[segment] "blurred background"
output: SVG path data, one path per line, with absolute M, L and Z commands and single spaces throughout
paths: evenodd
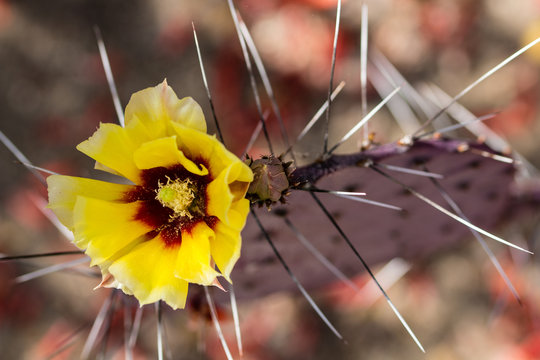
M 94 132 L 100 122 L 116 122 L 115 112 L 97 48 L 93 27 L 97 25 L 103 34 L 122 104 L 127 104 L 131 93 L 167 80 L 180 97 L 192 96 L 203 106 L 207 119 L 211 118 L 193 41 L 192 21 L 196 26 L 210 88 L 227 145 L 239 155 L 259 120 L 236 34 L 225 0 L 79 1 L 0 0 L 0 128 L 34 164 L 65 174 L 94 177 L 92 161 L 76 151 L 75 146 Z M 246 359 L 463 359 L 540 359 L 540 271 L 533 256 L 525 256 L 496 247 L 496 252 L 523 299 L 522 307 L 515 301 L 476 242 L 466 242 L 463 246 L 416 264 L 388 292 L 425 346 L 428 354 L 422 355 L 387 306 L 367 289 L 360 296 L 333 284 L 316 293 L 317 301 L 348 341 L 347 345 L 330 334 L 299 294 L 281 293 L 240 305 Z M 540 0 L 375 0 L 364 2 L 368 5 L 370 51 L 377 49 L 415 86 L 427 90 L 433 83 L 452 96 L 522 46 L 540 36 Z M 289 132 L 296 135 L 326 99 L 335 22 L 335 0 L 239 0 L 235 2 L 250 30 L 265 64 Z M 54 258 L 17 263 L 0 263 L 0 346 L 6 359 L 76 359 L 107 291 L 92 291 L 98 280 L 75 273 L 59 273 L 18 285 L 12 282 L 16 276 L 56 262 Z M 485 123 L 502 136 L 531 163 L 540 167 L 540 122 L 538 108 L 540 96 L 540 44 L 483 83 L 459 102 L 476 115 L 501 112 Z M 72 249 L 39 210 L 45 190 L 3 146 L 0 150 L 0 253 L 19 254 Z M 333 121 L 344 128 L 360 119 L 360 30 L 362 1 L 346 0 L 343 4 L 334 86 L 343 79 L 347 85 L 332 108 Z M 172 358 L 199 359 L 225 359 L 204 305 L 192 304 L 191 309 L 179 312 L 165 311 L 168 342 Z M 532 244 L 539 238 L 538 211 L 533 210 L 501 224 L 498 234 L 517 244 Z M 155 319 L 152 306 L 145 313 L 137 350 L 138 359 L 155 358 Z M 105 358 L 122 358 L 124 312 L 120 309 L 114 314 Z M 379 142 L 395 141 L 404 135 L 384 110 L 370 128 Z M 232 319 L 226 305 L 220 313 L 230 347 L 235 348 Z M 381 100 L 371 85 L 367 88 L 370 108 Z M 255 156 L 265 152 L 263 142 L 252 151 Z M 271 137 L 279 137 L 279 128 L 271 125 Z M 56 356 L 53 352 L 67 343 L 68 348 Z M 338 136 L 340 127 L 331 128 L 330 136 Z M 361 275 L 355 280 L 360 286 L 368 280 Z M 303 149 L 308 155 L 314 151 L 308 144 Z

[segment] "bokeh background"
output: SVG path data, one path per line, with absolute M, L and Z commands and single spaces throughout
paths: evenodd
M 126 104 L 131 93 L 166 80 L 182 96 L 193 96 L 210 116 L 192 36 L 192 21 L 196 26 L 210 86 L 226 142 L 236 152 L 240 154 L 258 120 L 238 42 L 226 0 L 80 1 L 60 1 L 0 0 L 0 129 L 36 164 L 62 173 L 96 177 L 92 162 L 73 148 L 92 133 L 100 122 L 116 122 L 114 109 L 98 53 L 93 26 L 99 26 L 105 40 L 122 103 Z M 517 305 L 477 244 L 468 240 L 463 246 L 415 264 L 388 292 L 429 352 L 422 355 L 385 304 L 369 287 L 358 296 L 337 285 L 328 285 L 315 294 L 318 301 L 349 342 L 345 344 L 333 337 L 298 294 L 282 293 L 240 305 L 246 359 L 540 359 L 540 305 L 539 269 L 534 258 L 496 247 L 498 255 L 523 298 L 523 306 Z M 433 83 L 453 96 L 494 65 L 540 35 L 540 0 L 375 0 L 368 3 L 370 50 L 378 49 L 413 85 L 426 89 Z M 326 99 L 335 17 L 335 0 L 238 0 L 237 5 L 247 23 L 265 63 L 289 131 L 295 135 Z M 27 262 L 0 264 L 0 344 L 3 359 L 77 358 L 93 320 L 108 292 L 92 290 L 98 280 L 78 273 L 60 273 L 19 285 L 12 283 L 16 276 L 59 260 L 45 259 Z M 476 115 L 501 112 L 486 123 L 536 166 L 540 166 L 540 121 L 537 107 L 540 97 L 540 44 L 483 83 L 460 101 Z M 0 148 L 0 253 L 17 254 L 72 249 L 38 209 L 46 192 L 5 148 Z M 359 52 L 361 1 L 344 1 L 335 80 L 348 83 L 332 109 L 333 121 L 346 127 L 361 117 Z M 164 311 L 171 358 L 220 359 L 225 358 L 203 305 L 181 312 Z M 537 211 L 533 209 L 502 223 L 497 232 L 508 240 L 533 247 L 540 234 Z M 151 307 L 146 311 L 136 352 L 140 359 L 155 358 L 155 318 Z M 105 358 L 122 358 L 123 311 L 118 308 L 113 319 Z M 394 141 L 404 134 L 384 111 L 371 126 L 379 142 Z M 226 305 L 220 313 L 231 348 L 235 348 L 232 319 Z M 372 107 L 380 98 L 370 85 L 368 98 Z M 303 149 L 309 156 L 319 143 L 310 143 Z M 70 347 L 54 357 L 55 350 L 66 343 Z M 270 127 L 272 137 L 278 137 L 278 127 Z M 361 286 L 368 280 L 361 276 L 355 279 Z M 264 152 L 263 142 L 253 152 Z

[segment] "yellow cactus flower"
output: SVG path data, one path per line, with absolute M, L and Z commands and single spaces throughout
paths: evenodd
M 173 308 L 184 308 L 189 284 L 218 285 L 217 277 L 222 276 L 230 282 L 230 273 L 240 254 L 241 240 L 240 232 L 244 226 L 249 209 L 249 201 L 244 197 L 253 177 L 251 169 L 227 149 L 213 136 L 206 134 L 206 123 L 200 106 L 190 97 L 179 99 L 165 81 L 160 85 L 137 92 L 131 98 L 125 112 L 125 127 L 113 124 L 102 124 L 90 138 L 77 146 L 78 150 L 96 160 L 96 168 L 125 177 L 132 184 L 120 184 L 70 176 L 54 175 L 48 177 L 49 205 L 63 224 L 73 232 L 75 245 L 92 258 L 91 266 L 98 265 L 103 275 L 101 286 L 115 287 L 135 296 L 141 305 L 163 300 Z

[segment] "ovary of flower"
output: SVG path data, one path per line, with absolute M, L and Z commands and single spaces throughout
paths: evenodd
M 206 134 L 206 125 L 200 106 L 190 98 L 179 99 L 171 88 L 165 83 L 143 90 L 133 95 L 125 111 L 125 128 L 112 124 L 101 124 L 93 136 L 76 147 L 82 152 L 96 160 L 96 168 L 127 178 L 132 184 L 120 184 L 67 176 L 53 175 L 48 178 L 49 206 L 63 223 L 74 233 L 74 244 L 85 251 L 92 259 L 91 266 L 98 265 L 104 277 L 101 286 L 121 288 L 125 293 L 134 295 L 142 305 L 162 300 L 174 308 L 184 308 L 189 282 L 206 286 L 216 284 L 218 275 L 229 281 L 232 269 L 240 255 L 241 233 L 250 207 L 245 195 L 253 176 L 251 169 L 228 150 L 213 136 Z

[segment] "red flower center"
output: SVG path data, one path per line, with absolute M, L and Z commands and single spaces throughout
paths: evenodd
M 142 201 L 134 220 L 141 221 L 155 229 L 146 235 L 150 239 L 160 234 L 167 246 L 180 246 L 182 239 L 182 233 L 189 233 L 198 222 L 204 222 L 212 229 L 218 219 L 207 214 L 207 197 L 206 190 L 207 186 L 212 180 L 211 175 L 200 176 L 187 171 L 181 164 L 166 168 L 159 167 L 143 170 L 141 175 L 142 183 L 124 195 L 124 202 Z M 175 183 L 182 182 L 188 185 L 194 196 L 190 200 L 189 211 L 178 213 L 158 199 L 157 195 L 165 184 Z

